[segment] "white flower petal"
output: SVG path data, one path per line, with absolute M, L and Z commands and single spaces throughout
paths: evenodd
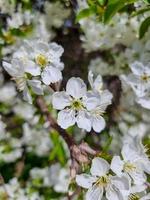
M 6 63 L 8 62 L 3 62 L 3 66 L 4 68 L 11 76 L 16 77 L 20 77 L 24 75 L 24 71 L 23 64 L 21 61 L 22 60 L 13 59 L 11 63 L 12 64 Z
M 139 200 L 150 200 L 150 193 L 146 195 Z
M 80 175 L 76 175 L 76 181 L 78 185 L 82 187 L 87 189 L 91 187 L 92 187 L 92 185 L 96 180 L 96 178 L 91 176 L 87 174 L 82 174 Z
M 51 83 L 55 83 L 60 81 L 62 78 L 62 74 L 60 70 L 54 67 L 50 66 L 49 66 L 47 67 L 43 70 L 43 71 L 41 75 L 42 79 L 42 81 L 43 81 L 45 85 L 50 85 Z
M 103 195 L 103 187 L 100 187 L 94 186 L 90 188 L 89 189 L 86 194 L 86 200 L 101 200 Z
M 93 76 L 94 76 L 91 70 L 90 70 L 88 74 L 88 80 L 92 89 L 93 89 L 93 83 L 94 85 Z
M 93 117 L 92 122 L 92 126 L 95 132 L 100 132 L 105 128 L 106 124 L 106 123 L 103 117 L 99 116 L 100 117 Z
M 136 185 L 132 186 L 131 190 L 130 188 L 131 193 L 137 193 L 145 191 L 147 188 L 148 187 L 144 184 L 145 185 Z
M 66 94 L 67 93 L 63 91 L 61 92 L 55 92 L 52 97 L 52 103 L 54 108 L 60 110 L 61 110 L 70 105 L 71 100 L 70 96 Z
M 33 61 L 27 61 L 25 65 L 25 72 L 27 72 L 34 76 L 36 76 L 40 75 L 41 71 L 40 67 L 36 65 Z
M 90 117 L 87 112 L 83 111 L 79 111 L 78 115 L 76 119 L 77 124 L 79 128 L 82 128 L 89 132 L 90 132 L 91 128 L 91 121 Z
M 54 42 L 52 43 L 50 43 L 49 47 L 51 50 L 52 51 L 56 54 L 54 55 L 58 55 L 56 56 L 59 57 L 63 54 L 64 50 L 63 47 Z
M 120 158 L 120 156 L 114 156 L 111 162 L 111 166 L 110 167 L 111 169 L 116 175 L 121 176 L 122 174 L 123 167 L 124 163 Z
M 90 171 L 93 176 L 95 175 L 96 176 L 102 176 L 106 175 L 110 168 L 109 163 L 105 160 L 103 158 L 95 157 L 92 161 L 92 165 Z
M 146 96 L 141 98 L 136 99 L 137 104 L 138 103 L 143 107 L 147 109 L 150 109 L 150 97 Z
M 123 157 L 124 160 L 126 161 L 130 161 L 131 163 L 135 161 L 138 161 L 136 160 L 140 157 L 137 155 L 137 152 L 133 151 L 133 149 L 131 145 L 127 143 L 123 145 L 121 153 Z
M 144 69 L 144 65 L 140 62 L 136 61 L 130 65 L 130 67 L 132 71 L 135 75 L 140 75 L 144 73 L 142 72 L 146 71 Z
M 35 43 L 35 50 L 36 50 L 42 53 L 47 53 L 49 50 L 49 45 L 46 43 L 42 41 L 37 41 L 39 42 Z
M 3 60 L 3 65 L 4 69 L 8 72 L 9 75 L 14 76 L 16 75 L 16 71 L 15 68 L 13 68 L 11 64 L 4 61 Z
M 25 87 L 23 91 L 23 99 L 29 103 L 32 104 L 32 98 L 29 91 L 27 87 Z
M 100 105 L 102 109 L 103 107 L 103 110 L 105 110 L 107 106 L 111 104 L 112 98 L 113 98 L 112 93 L 107 90 L 103 90 L 105 91 L 101 92 L 100 97 Z
M 35 93 L 39 95 L 43 95 L 43 89 L 41 83 L 41 81 L 37 80 L 28 80 L 29 87 L 30 85 L 31 87 L 34 92 Z
M 146 176 L 143 171 L 139 170 L 135 171 L 133 171 L 129 173 L 132 178 L 134 182 L 134 184 L 139 185 L 141 185 L 145 183 L 146 181 Z
M 103 83 L 101 75 L 98 75 L 95 80 L 94 83 L 94 89 L 99 92 L 101 92 L 101 91 L 103 87 Z
M 86 86 L 82 79 L 73 77 L 69 79 L 66 86 L 66 92 L 73 97 L 78 99 L 82 97 L 86 94 Z
M 53 62 L 53 65 L 61 71 L 64 69 L 64 63 L 57 60 Z
M 115 188 L 119 189 L 122 193 L 127 194 L 129 191 L 131 187 L 131 180 L 129 176 L 124 174 L 120 177 L 116 176 L 112 176 L 111 179 L 111 184 L 115 186 Z
M 84 97 L 84 103 L 86 107 L 89 111 L 96 108 L 99 104 L 100 102 L 100 98 L 99 94 L 91 92 L 88 92 L 86 95 L 85 99 Z
M 106 190 L 106 198 L 109 200 L 123 200 L 123 197 L 120 191 L 118 191 L 120 190 L 112 187 L 108 188 Z
M 75 124 L 76 121 L 75 116 L 75 111 L 68 109 L 64 109 L 66 110 L 63 110 L 58 113 L 58 117 L 57 121 L 60 126 L 64 129 L 65 129 Z

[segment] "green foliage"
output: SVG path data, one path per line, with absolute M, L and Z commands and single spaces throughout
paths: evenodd
M 88 17 L 93 14 L 95 13 L 91 10 L 93 9 L 88 8 L 86 9 L 84 9 L 79 12 L 76 18 L 77 23 L 80 19 L 82 19 Z
M 63 166 L 65 165 L 67 161 L 67 157 L 65 151 L 63 142 L 59 135 L 56 131 L 52 131 L 54 132 L 51 132 L 51 138 L 53 143 L 53 147 L 52 151 L 51 151 L 49 156 L 49 160 L 52 161 L 57 159 L 62 165 Z
M 110 21 L 115 14 L 122 9 L 127 5 L 131 4 L 135 2 L 135 0 L 131 0 L 127 1 L 123 0 L 110 0 L 105 10 L 103 18 L 103 21 L 105 24 L 110 22 Z
M 81 20 L 83 18 L 90 17 L 88 16 L 95 15 L 102 23 L 107 24 L 108 24 L 115 15 L 119 12 L 123 11 L 124 9 L 125 8 L 130 5 L 134 5 L 132 4 L 138 1 L 136 0 L 96 0 L 88 0 L 88 5 L 89 7 L 80 11 L 77 15 L 76 20 L 77 21 Z M 131 11 L 132 13 L 131 17 L 138 15 L 143 14 L 146 12 L 150 11 L 150 0 L 143 0 L 145 4 L 146 5 L 142 8 L 136 11 L 135 12 L 134 6 Z M 150 24 L 150 19 L 148 16 L 142 23 L 139 30 L 139 37 L 140 39 L 144 36 L 148 29 Z
M 79 12 L 77 16 L 77 21 L 78 21 L 83 18 L 88 17 L 91 15 L 96 15 L 104 24 L 109 23 L 113 16 L 122 9 L 128 5 L 132 4 L 137 1 L 135 0 L 127 0 L 129 1 L 123 0 L 89 0 L 88 2 L 89 8 L 84 9 Z
M 139 30 L 139 37 L 140 39 L 144 37 L 145 33 L 147 32 L 150 25 L 150 17 L 147 17 L 142 23 Z

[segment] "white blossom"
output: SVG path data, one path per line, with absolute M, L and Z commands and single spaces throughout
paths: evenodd
M 103 199 L 103 195 L 105 194 L 106 195 L 106 199 L 111 200 L 115 200 L 113 199 L 119 200 L 123 200 L 123 195 L 122 193 L 126 192 L 129 190 L 130 186 L 128 178 L 125 176 L 124 176 L 120 178 L 116 176 L 113 176 L 109 174 L 110 167 L 107 161 L 101 158 L 97 157 L 92 160 L 92 165 L 90 171 L 91 175 L 87 174 L 83 174 L 79 175 L 76 176 L 76 181 L 78 185 L 88 190 L 86 194 L 86 200 L 99 200 Z
M 127 139 L 126 141 L 122 148 L 121 154 L 123 159 L 120 158 L 120 156 L 114 156 L 111 163 L 111 168 L 115 174 L 116 173 L 118 176 L 122 176 L 123 173 L 128 174 L 132 179 L 135 185 L 141 185 L 145 183 L 147 178 L 144 172 L 149 172 L 148 166 L 150 163 L 147 156 L 146 156 L 144 147 L 142 146 L 141 141 L 139 144 L 139 141 L 134 138 L 135 141 L 131 141 L 134 139 L 132 138 L 128 143 Z
M 53 43 L 47 44 L 47 43 L 40 40 L 35 40 L 37 41 L 25 41 L 24 46 L 15 53 L 14 57 L 18 58 L 19 59 L 27 60 L 32 63 L 38 72 L 37 76 L 38 75 L 41 75 L 42 80 L 44 84 L 49 85 L 52 83 L 54 83 L 58 82 L 62 79 L 62 75 L 61 71 L 63 70 L 64 66 L 64 65 L 60 60 L 60 58 L 64 50 L 63 49 L 61 46 L 55 43 Z M 26 66 L 27 68 L 27 64 L 26 62 Z
M 99 96 L 97 93 L 87 92 L 87 89 L 85 83 L 79 78 L 74 78 L 74 77 L 68 80 L 66 87 L 66 93 L 65 91 L 59 92 L 54 93 L 53 96 L 52 103 L 54 108 L 60 110 L 61 110 L 58 114 L 58 124 L 64 129 L 77 123 L 78 127 L 90 131 L 92 126 L 91 116 L 90 111 L 92 112 L 99 104 Z

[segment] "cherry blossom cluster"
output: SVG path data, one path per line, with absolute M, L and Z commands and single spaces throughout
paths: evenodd
M 48 44 L 42 41 L 38 40 L 36 41 L 24 41 L 24 45 L 19 48 L 12 56 L 11 63 L 5 61 L 3 62 L 3 66 L 5 69 L 12 77 L 16 82 L 17 86 L 20 91 L 23 91 L 23 96 L 24 100 L 26 100 L 30 103 L 32 102 L 32 98 L 30 93 L 29 88 L 32 88 L 32 91 L 36 94 L 41 95 L 43 94 L 43 90 L 42 83 L 46 85 L 53 83 L 59 82 L 62 78 L 62 73 L 60 72 L 64 69 L 64 65 L 60 60 L 60 58 L 64 50 L 61 46 L 56 44 L 57 43 L 52 43 Z
M 143 145 L 138 137 L 136 137 L 124 142 L 121 152 L 121 156 L 113 156 L 110 164 L 103 158 L 99 157 L 95 157 L 92 161 L 91 169 L 90 170 L 90 174 L 85 174 L 87 173 L 81 174 L 76 176 L 76 181 L 78 185 L 88 190 L 86 194 L 86 200 L 100 200 L 104 198 L 104 196 L 109 200 L 114 200 L 112 199 L 121 200 L 150 200 L 150 193 L 146 193 L 146 189 L 148 188 L 147 183 L 147 178 L 146 174 L 150 174 L 150 168 L 149 170 L 150 161 L 146 153 L 147 149 Z
M 73 77 L 69 79 L 66 85 L 66 91 L 59 91 L 54 93 L 52 97 L 52 104 L 55 109 L 60 110 L 58 114 L 58 123 L 61 127 L 65 129 L 77 123 L 78 127 L 90 132 L 92 128 L 97 132 L 102 131 L 105 127 L 106 124 L 103 115 L 108 105 L 111 104 L 112 94 L 107 90 L 103 88 L 103 84 L 102 77 L 99 75 L 94 81 L 93 74 L 90 70 L 89 73 L 88 78 L 91 89 L 87 91 L 87 87 L 83 80 L 79 78 Z M 44 42 L 37 40 L 39 41 L 24 41 L 24 45 L 19 48 L 13 55 L 12 58 L 11 63 L 4 61 L 3 64 L 4 69 L 9 73 L 16 82 L 19 91 L 23 91 L 24 100 L 26 100 L 30 103 L 32 103 L 32 98 L 30 94 L 30 87 L 34 93 L 38 95 L 43 95 L 43 91 L 42 82 L 47 86 L 56 83 L 60 82 L 62 79 L 62 71 L 65 65 L 59 60 L 63 52 L 63 48 L 59 45 L 55 43 L 48 44 Z

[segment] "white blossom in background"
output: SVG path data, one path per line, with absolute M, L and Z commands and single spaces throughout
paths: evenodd
M 3 66 L 6 71 L 11 75 L 16 82 L 17 86 L 20 91 L 23 91 L 23 96 L 25 101 L 26 100 L 30 103 L 32 103 L 32 98 L 29 91 L 28 87 L 31 87 L 35 94 L 42 95 L 43 93 L 43 89 L 41 84 L 41 80 L 37 79 L 39 75 L 41 75 L 42 81 L 47 85 L 61 81 L 62 77 L 62 73 L 60 72 L 64 69 L 64 65 L 60 60 L 60 56 L 61 56 L 63 52 L 63 48 L 55 43 L 50 43 L 49 45 L 45 42 L 43 42 L 38 40 L 36 41 L 26 41 L 24 45 L 17 51 L 13 54 L 13 57 L 10 63 L 3 61 Z M 28 74 L 32 77 L 33 76 L 37 78 L 31 79 Z
M 47 25 L 46 27 L 45 15 L 40 14 L 42 13 L 37 13 L 35 18 L 34 21 L 34 25 L 32 34 L 31 35 L 30 34 L 28 38 L 33 40 L 34 39 L 38 39 L 42 38 L 44 40 L 42 41 L 49 42 L 52 38 L 53 40 L 53 38 L 55 35 L 54 31 L 50 29 L 48 31 Z
M 137 62 L 138 61 L 134 62 L 134 63 L 130 65 L 130 67 L 132 71 L 132 73 L 128 75 L 126 80 L 130 85 L 138 97 L 142 97 L 146 95 L 146 94 L 150 88 L 150 65 L 148 65 L 144 66 L 141 62 Z
M 33 152 L 37 155 L 39 156 L 48 155 L 50 151 L 50 150 L 53 146 L 49 135 L 47 130 L 41 129 L 31 128 L 26 122 L 23 126 L 23 135 L 21 139 L 22 143 L 23 144 L 27 146 L 27 151 L 29 152 Z
M 0 189 L 0 194 L 4 199 L 8 197 L 6 196 L 9 196 L 9 199 L 12 200 L 16 199 L 17 200 L 27 200 L 29 199 L 25 196 L 25 192 L 24 189 L 21 188 L 19 183 L 17 179 L 18 178 L 14 178 L 10 180 L 9 183 L 5 184 L 5 187 L 1 186 Z
M 150 96 L 150 64 L 148 63 L 147 65 L 143 65 L 141 62 L 135 61 L 130 67 L 132 71 L 132 73 L 126 76 L 122 75 L 122 80 L 123 78 L 126 82 L 133 90 L 136 96 L 136 102 L 140 104 L 141 106 L 145 108 L 150 109 L 150 102 L 149 104 Z
M 10 83 L 8 83 L 2 86 L 0 84 L 0 95 L 1 93 L 0 98 L 0 102 L 7 103 L 7 104 L 11 104 L 13 103 L 15 98 L 17 94 L 14 84 Z
M 44 84 L 49 85 L 52 83 L 54 83 L 58 82 L 62 79 L 62 75 L 61 71 L 63 70 L 64 66 L 60 59 L 64 51 L 64 49 L 59 45 L 53 42 L 54 43 L 47 44 L 47 43 L 40 40 L 36 40 L 38 41 L 25 41 L 24 47 L 22 52 L 20 52 L 20 49 L 17 53 L 16 51 L 15 57 L 24 59 L 27 57 L 30 61 L 30 62 L 34 63 L 35 66 L 38 71 L 40 71 L 41 77 Z
M 21 27 L 22 26 L 27 26 L 32 24 L 34 16 L 33 15 L 30 10 L 25 10 L 24 12 L 21 6 L 19 6 L 17 10 L 17 12 L 14 12 L 12 13 L 10 19 L 8 16 L 7 21 L 8 27 L 11 29 L 16 28 L 16 29 Z
M 1 116 L 0 114 L 0 140 L 4 139 L 6 136 L 6 124 L 2 121 Z
M 61 46 L 55 43 L 53 43 L 47 44 L 46 42 L 39 40 L 34 40 L 32 41 L 28 40 L 30 41 L 25 41 L 23 46 L 16 52 L 15 51 L 14 57 L 18 60 L 26 60 L 32 64 L 35 68 L 34 69 L 36 74 L 36 70 L 38 73 L 37 75 L 41 75 L 42 81 L 47 85 L 60 81 L 62 79 L 62 75 L 61 71 L 63 70 L 64 66 L 64 65 L 60 60 L 60 58 L 64 50 L 63 49 Z M 26 68 L 28 65 L 28 63 L 26 63 Z
M 51 29 L 52 27 L 59 28 L 64 24 L 65 18 L 66 20 L 69 16 L 71 12 L 69 9 L 70 8 L 65 8 L 61 2 L 57 1 L 58 2 L 45 2 L 44 7 L 46 15 L 45 17 L 46 23 L 48 28 Z
M 62 193 L 66 193 L 68 190 L 69 185 L 70 181 L 69 176 L 69 167 L 64 167 L 62 168 L 59 163 L 57 163 L 50 166 L 51 167 L 39 168 L 34 168 L 30 171 L 30 175 L 33 182 L 35 181 L 33 180 L 40 180 L 42 181 L 41 185 L 38 186 L 42 187 L 53 187 L 56 192 Z
M 27 59 L 21 59 L 13 58 L 11 62 L 12 63 L 10 63 L 3 61 L 3 66 L 6 71 L 10 74 L 15 81 L 17 85 L 17 87 L 19 91 L 23 91 L 23 96 L 24 100 L 29 101 L 27 102 L 32 103 L 32 98 L 29 91 L 28 87 L 30 86 L 35 93 L 39 95 L 42 95 L 43 93 L 42 87 L 40 81 L 35 79 L 30 80 L 27 75 L 28 73 L 33 76 L 36 76 L 40 74 L 40 71 L 35 67 L 34 63 L 33 63 Z
M 56 179 L 56 182 L 54 186 L 54 190 L 57 192 L 65 193 L 68 192 L 69 188 L 70 180 L 70 173 L 69 168 L 62 168 L 59 170 L 58 179 Z
M 14 178 L 10 179 L 8 183 L 5 184 L 0 186 L 0 197 L 3 199 L 8 199 L 9 197 L 9 200 L 15 200 L 13 199 L 18 200 L 44 200 L 44 198 L 38 194 L 39 193 L 34 191 L 30 192 L 29 193 L 30 189 L 31 188 L 22 188 L 21 185 L 17 179 L 18 178 Z
M 10 13 L 10 14 L 14 12 L 15 6 L 13 2 L 9 3 L 11 2 L 8 0 L 0 0 L 0 13 Z
M 17 105 L 14 105 L 13 110 L 14 113 L 23 119 L 31 123 L 32 123 L 33 120 L 34 122 L 35 114 L 36 110 L 34 106 L 27 103 L 25 102 L 19 101 L 15 104 Z
M 103 199 L 104 195 L 106 196 L 106 199 L 111 200 L 115 200 L 113 199 L 119 200 L 123 200 L 123 193 L 125 193 L 130 189 L 130 185 L 129 180 L 126 176 L 119 177 L 115 176 L 113 176 L 109 173 L 110 167 L 109 163 L 105 160 L 101 158 L 97 157 L 92 160 L 92 163 L 90 171 L 91 175 L 89 174 L 81 174 L 76 176 L 76 181 L 78 185 L 86 189 L 88 189 L 85 199 L 88 200 L 99 200 Z
M 16 138 L 12 137 L 11 137 L 10 133 L 9 135 L 7 134 L 5 139 L 4 137 L 2 141 L 1 139 L 0 154 L 0 160 L 6 163 L 9 163 L 14 162 L 18 159 L 22 157 L 23 150 L 22 148 L 22 144 L 20 140 Z
M 126 46 L 130 46 L 130 45 L 137 37 L 137 31 L 139 22 L 137 18 L 132 18 L 129 22 L 128 15 L 124 14 L 121 15 L 117 14 L 112 20 L 112 22 L 108 25 L 104 25 L 98 21 L 93 16 L 88 18 L 82 19 L 79 22 L 84 34 L 80 36 L 81 41 L 82 39 L 83 44 L 82 44 L 84 49 L 88 52 L 95 51 L 101 49 L 108 49 L 112 48 L 117 44 L 122 44 Z
M 78 127 L 81 128 L 85 129 L 86 131 L 90 131 L 92 127 L 96 132 L 100 132 L 105 126 L 105 121 L 102 115 L 108 104 L 110 104 L 110 98 L 106 95 L 105 101 L 102 96 L 98 93 L 100 92 L 91 91 L 87 91 L 86 85 L 85 84 L 82 79 L 73 77 L 68 80 L 66 87 L 66 92 L 64 91 L 60 92 L 56 92 L 53 94 L 52 103 L 54 108 L 58 110 L 62 110 L 58 113 L 58 123 L 61 127 L 65 129 L 77 123 Z

